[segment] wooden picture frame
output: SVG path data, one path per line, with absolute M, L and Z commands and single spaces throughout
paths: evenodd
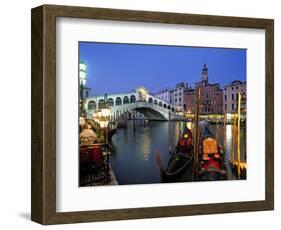
M 217 16 L 170 13 L 137 11 L 83 7 L 48 5 L 43 5 L 32 10 L 32 114 L 32 190 L 31 220 L 43 224 L 54 224 L 133 219 L 193 215 L 268 210 L 274 210 L 274 72 L 274 21 L 270 19 L 263 19 Z M 265 151 L 266 160 L 265 169 L 265 201 L 257 201 L 225 203 L 188 205 L 157 207 L 102 210 L 98 211 L 56 212 L 56 21 L 56 17 L 64 17 L 123 21 L 157 23 L 162 23 L 227 27 L 265 29 L 266 42 L 265 61 L 266 68 L 265 73 L 266 79 L 265 90 L 266 94 L 265 103 L 266 108 L 265 121 L 266 126 Z

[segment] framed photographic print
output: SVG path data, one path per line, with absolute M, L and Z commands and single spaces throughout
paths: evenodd
M 31 219 L 42 224 L 52 224 L 206 214 L 266 210 L 274 209 L 274 65 L 273 19 L 263 19 L 123 10 L 51 5 L 43 5 L 32 10 L 32 211 Z

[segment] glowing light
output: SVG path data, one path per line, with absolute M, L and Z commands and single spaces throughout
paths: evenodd
M 109 117 L 110 115 L 110 109 L 109 108 L 105 108 L 101 110 L 101 113 L 103 117 Z
M 81 126 L 85 124 L 85 119 L 82 117 L 79 118 L 79 123 Z
M 226 139 L 229 140 L 232 138 L 232 126 L 230 125 L 226 125 Z
M 143 87 L 141 87 L 137 90 L 139 95 L 140 100 L 147 100 L 148 91 Z
M 229 113 L 228 114 L 227 112 L 226 117 L 228 121 L 232 118 L 232 115 Z
M 142 95 L 146 95 L 147 94 L 147 90 L 144 88 L 140 88 L 139 91 Z
M 87 68 L 85 63 L 82 61 L 79 63 L 79 69 L 85 72 L 86 72 L 86 68 Z
M 81 85 L 85 85 L 86 83 L 86 65 L 82 60 L 79 65 L 79 73 L 80 83 Z
M 191 130 L 192 128 L 192 122 L 187 122 L 186 125 L 187 128 Z
M 101 128 L 106 128 L 108 124 L 108 121 L 104 121 L 103 120 L 99 121 L 99 123 Z
M 150 151 L 151 147 L 151 139 L 149 135 L 144 135 L 143 138 L 142 151 L 144 160 L 149 160 Z

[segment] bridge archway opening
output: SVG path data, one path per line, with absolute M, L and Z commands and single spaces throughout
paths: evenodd
M 130 98 L 130 103 L 135 103 L 136 102 L 136 98 L 135 95 L 131 95 Z
M 148 101 L 149 103 L 153 103 L 153 99 L 150 97 Z
M 129 100 L 128 96 L 124 96 L 123 100 L 123 104 L 129 104 Z
M 166 121 L 168 119 L 164 117 L 160 112 L 156 110 L 151 108 L 142 107 L 138 108 L 132 109 L 142 114 L 145 118 L 145 119 L 152 120 Z
M 167 108 L 167 106 L 164 102 L 163 107 L 166 108 Z
M 171 108 L 169 104 L 167 107 L 168 110 L 171 110 Z
M 117 97 L 115 101 L 115 105 L 117 106 L 118 105 L 122 105 L 122 99 L 119 97 Z
M 114 102 L 113 98 L 108 98 L 107 102 L 108 104 L 108 106 L 114 106 Z
M 106 106 L 106 104 L 104 99 L 100 99 L 98 102 L 98 108 L 101 109 L 105 108 Z
M 161 103 L 160 101 L 158 105 L 162 107 L 162 101 Z
M 95 110 L 97 106 L 95 101 L 91 100 L 93 101 L 89 101 L 88 104 L 88 110 Z
M 154 103 L 156 105 L 158 105 L 158 102 L 155 98 Z
M 175 111 L 174 107 L 171 108 L 172 112 L 176 112 Z

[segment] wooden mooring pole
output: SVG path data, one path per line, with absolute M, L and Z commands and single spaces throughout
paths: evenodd
M 199 122 L 200 98 L 200 88 L 198 88 L 196 92 L 196 103 L 195 120 L 195 135 L 194 152 L 194 170 L 195 180 L 198 180 L 198 169 L 199 147 Z
M 168 123 L 168 136 L 169 150 L 170 155 L 172 153 L 172 149 L 171 136 L 171 111 L 169 111 L 169 116 L 168 120 L 169 118 Z
M 236 136 L 236 114 L 234 114 L 233 122 L 232 131 L 232 156 L 231 161 L 233 167 L 235 163 L 235 152 Z
M 237 153 L 238 169 L 238 178 L 240 179 L 241 162 L 240 161 L 240 122 L 241 118 L 240 120 L 241 112 L 240 114 L 241 110 L 241 93 L 239 93 L 238 96 L 238 115 L 237 130 L 238 128 L 237 133 Z

